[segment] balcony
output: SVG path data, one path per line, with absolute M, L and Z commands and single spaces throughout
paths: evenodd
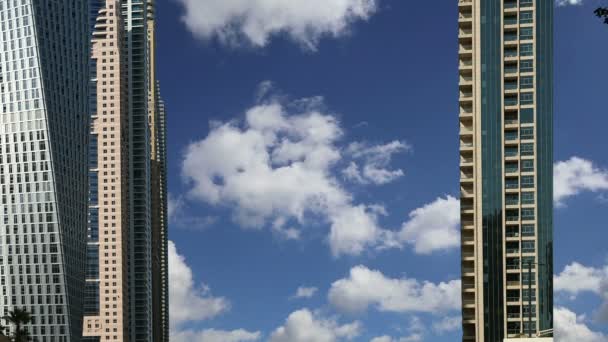
M 473 186 L 470 184 L 465 184 L 465 185 L 461 187 L 461 197 L 466 198 L 473 197 L 474 195 Z
M 462 284 L 462 288 L 465 289 L 473 289 L 475 288 L 475 284 L 472 282 L 468 283 L 470 282 L 463 282 Z
M 521 313 L 519 312 L 509 312 L 506 314 L 508 319 L 520 319 L 521 317 Z
M 506 26 L 517 25 L 518 23 L 518 21 L 517 16 L 509 16 L 504 18 L 504 25 Z
M 470 85 L 472 82 L 472 76 L 466 75 L 461 75 L 459 81 L 460 85 Z
M 461 149 L 472 149 L 474 146 L 473 142 L 465 142 L 461 141 L 460 145 Z
M 504 98 L 504 102 L 505 106 L 517 106 L 518 104 L 518 99 L 517 97 L 513 97 L 509 96 L 511 97 L 506 97 Z
M 461 166 L 466 166 L 470 164 L 473 164 L 474 160 L 472 157 L 466 158 L 461 156 L 460 161 Z
M 463 28 L 459 29 L 459 37 L 462 38 L 470 38 L 472 35 L 472 29 L 469 27 L 465 28 Z
M 506 217 L 506 221 L 509 222 L 518 222 L 519 220 L 519 216 L 517 215 L 507 215 Z
M 459 49 L 459 53 L 462 54 L 471 54 L 472 52 L 472 44 L 460 44 Z
M 471 22 L 472 20 L 472 13 L 470 12 L 460 12 L 459 15 L 459 22 Z
M 515 303 L 520 302 L 520 297 L 518 296 L 507 296 L 507 302 L 511 303 Z
M 509 158 L 516 157 L 519 155 L 518 149 L 516 148 L 505 148 L 505 157 Z
M 521 268 L 519 264 L 507 264 L 506 267 L 507 270 L 520 270 Z

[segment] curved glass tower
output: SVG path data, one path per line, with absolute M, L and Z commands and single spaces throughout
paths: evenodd
M 26 326 L 34 341 L 47 342 L 67 342 L 80 341 L 82 330 L 84 280 L 85 276 L 87 211 L 88 69 L 89 38 L 88 0 L 47 1 L 37 0 L 0 0 L 0 282 L 0 315 L 4 316 L 15 308 L 24 308 L 32 314 L 32 323 Z
M 463 341 L 501 342 L 527 338 L 552 340 L 553 316 L 553 225 L 553 177 L 553 0 L 458 0 L 459 16 L 459 100 L 461 189 Z

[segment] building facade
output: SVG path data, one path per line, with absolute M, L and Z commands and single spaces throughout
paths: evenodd
M 124 37 L 120 0 L 106 0 L 104 5 L 99 9 L 93 34 L 92 45 L 92 64 L 94 68 L 92 80 L 95 85 L 95 110 L 91 116 L 91 132 L 89 150 L 90 163 L 89 168 L 89 216 L 87 258 L 87 270 L 85 306 L 84 335 L 90 341 L 128 341 L 129 327 L 128 259 L 129 217 L 128 194 L 129 182 L 128 173 L 129 154 L 128 143 L 129 139 L 125 60 L 124 50 L 121 43 Z
M 496 342 L 527 337 L 552 339 L 553 319 L 553 188 L 553 0 L 458 0 L 459 21 L 459 72 L 460 172 L 461 184 L 463 341 Z
M 86 252 L 87 199 L 88 83 L 89 39 L 88 2 L 84 0 L 68 0 L 61 2 L 36 0 L 0 0 L 0 198 L 0 316 L 18 307 L 26 309 L 32 316 L 32 323 L 26 326 L 35 342 L 71 342 L 82 340 L 83 306 Z
M 89 177 L 90 189 L 88 261 L 87 275 L 85 333 L 88 341 L 168 341 L 167 218 L 165 136 L 165 113 L 155 73 L 155 23 L 153 2 L 138 0 L 93 0 L 98 6 L 93 36 L 92 61 L 92 116 Z

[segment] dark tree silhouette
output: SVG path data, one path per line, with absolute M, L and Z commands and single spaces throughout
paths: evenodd
M 598 7 L 594 12 L 598 18 L 603 19 L 604 21 L 604 23 L 608 24 L 608 7 Z
M 10 323 L 15 326 L 15 332 L 13 338 L 14 342 L 25 342 L 30 340 L 29 332 L 22 327 L 32 321 L 32 318 L 29 312 L 24 309 L 16 308 L 3 318 Z

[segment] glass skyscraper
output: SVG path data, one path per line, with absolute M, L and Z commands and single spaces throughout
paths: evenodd
M 553 201 L 553 70 L 553 0 L 458 0 L 459 18 L 459 72 L 460 172 L 461 184 L 463 341 L 500 342 L 529 338 L 552 341 L 553 331 Z
M 32 314 L 32 322 L 27 327 L 34 341 L 47 342 L 72 342 L 81 340 L 82 330 L 87 214 L 87 200 L 88 82 L 89 40 L 88 1 L 82 0 L 49 1 L 37 0 L 2 0 L 0 4 L 0 231 L 0 316 L 16 308 L 23 308 Z

